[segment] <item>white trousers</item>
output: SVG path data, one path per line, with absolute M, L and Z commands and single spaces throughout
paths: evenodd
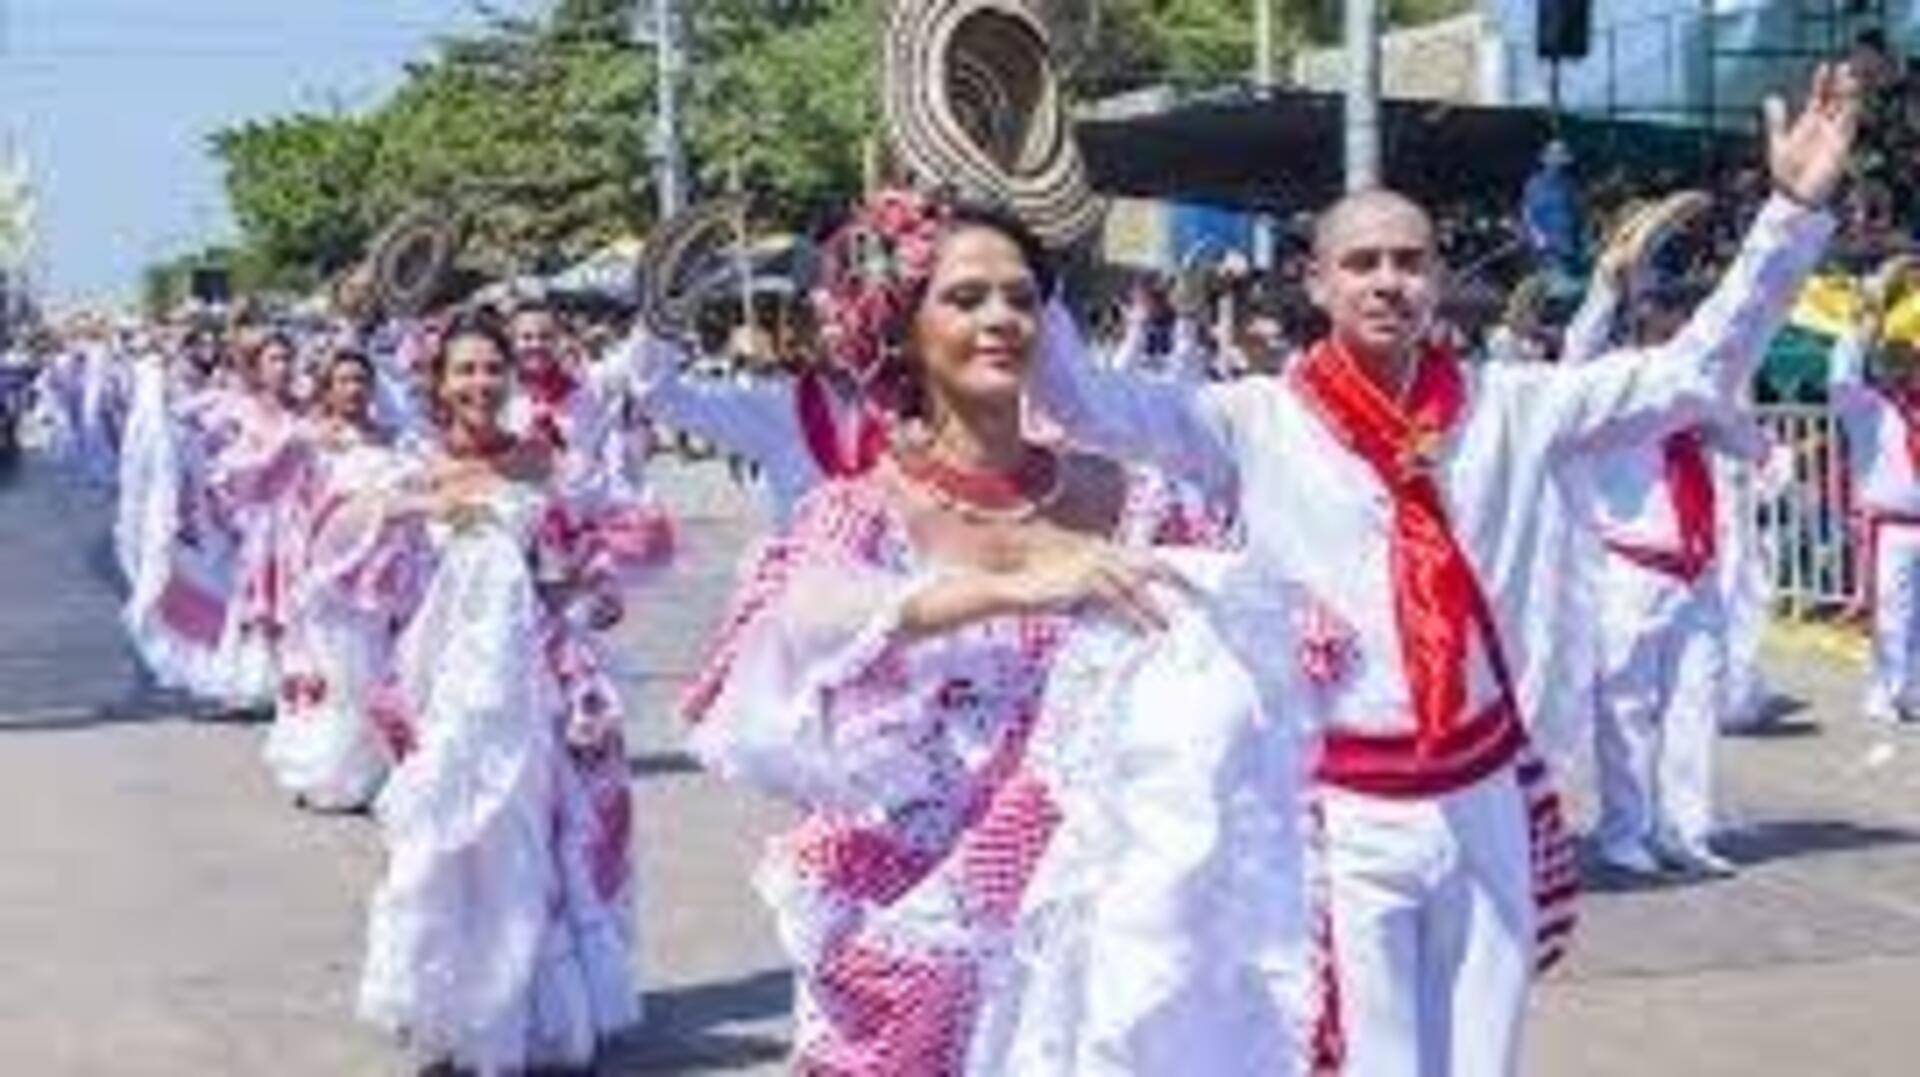
M 1498 1077 L 1518 1072 L 1521 1031 L 1533 969 L 1536 921 L 1526 800 L 1510 765 L 1470 787 L 1436 799 L 1385 799 L 1327 787 L 1323 792 L 1334 960 L 1346 1057 L 1345 1077 Z
M 1727 696 L 1727 623 L 1723 596 L 1711 572 L 1693 585 L 1618 557 L 1608 557 L 1602 606 L 1602 661 L 1595 729 L 1600 815 L 1597 837 L 1603 848 L 1663 841 L 1702 850 L 1712 829 L 1713 750 Z
M 1767 720 L 1772 692 L 1760 667 L 1761 644 L 1770 615 L 1773 594 L 1767 566 L 1775 563 L 1775 543 L 1759 526 L 1755 505 L 1755 485 L 1746 466 L 1723 461 L 1719 488 L 1728 492 L 1720 526 L 1721 551 L 1716 573 L 1726 604 L 1727 697 L 1720 717 L 1722 730 L 1753 729 Z
M 1889 523 L 1879 529 L 1874 582 L 1874 612 L 1873 661 L 1864 708 L 1869 717 L 1896 720 L 1902 710 L 1920 711 L 1920 676 L 1916 676 L 1916 648 L 1920 646 L 1920 632 L 1916 631 L 1916 618 L 1920 616 L 1920 527 Z

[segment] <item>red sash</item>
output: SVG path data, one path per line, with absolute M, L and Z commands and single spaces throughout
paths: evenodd
M 1421 756 L 1443 754 L 1455 730 L 1466 723 L 1470 643 L 1477 634 L 1511 715 L 1512 691 L 1490 609 L 1471 565 L 1453 533 L 1433 470 L 1442 438 L 1458 421 L 1465 407 L 1465 384 L 1458 358 L 1438 345 L 1423 351 L 1404 405 L 1396 405 L 1377 389 L 1339 345 L 1325 339 L 1294 365 L 1293 384 L 1333 434 L 1371 467 L 1393 500 L 1390 556 L 1396 623 L 1416 722 L 1416 747 Z
M 796 376 L 795 395 L 799 424 L 809 450 L 824 474 L 831 478 L 844 478 L 861 474 L 870 469 L 886 449 L 889 440 L 886 426 L 868 403 L 863 400 L 856 405 L 854 438 L 850 453 L 834 415 L 829 389 L 823 377 L 809 369 Z
M 578 387 L 578 380 L 556 361 L 522 372 L 520 376 L 521 385 L 529 400 L 531 417 L 529 433 L 555 451 L 569 448 L 561 422 L 561 416 L 569 399 Z
M 1716 495 L 1700 429 L 1694 428 L 1667 436 L 1662 442 L 1663 479 L 1672 507 L 1677 533 L 1677 546 L 1669 548 L 1618 541 L 1607 541 L 1607 548 L 1631 561 L 1691 583 L 1700 578 L 1712 565 L 1717 555 Z
M 1920 474 L 1920 392 L 1896 390 L 1892 388 L 1875 386 L 1876 390 L 1901 417 L 1906 449 L 1915 474 Z

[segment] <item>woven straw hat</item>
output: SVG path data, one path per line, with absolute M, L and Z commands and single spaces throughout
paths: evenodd
M 693 335 L 703 296 L 696 285 L 708 276 L 717 262 L 735 248 L 748 201 L 742 196 L 725 196 L 698 203 L 659 223 L 646 239 L 640 263 L 640 315 L 652 333 L 667 339 L 687 339 Z
M 1101 220 L 1104 206 L 1091 190 L 1058 82 L 1047 25 L 1024 0 L 892 0 L 884 40 L 883 105 L 893 158 L 920 184 L 1004 203 L 1053 248 L 1065 248 L 1088 236 Z

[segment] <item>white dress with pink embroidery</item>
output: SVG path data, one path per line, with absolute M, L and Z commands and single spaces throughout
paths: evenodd
M 121 470 L 114 547 L 128 579 L 129 593 L 121 621 L 138 654 L 158 683 L 208 699 L 226 699 L 228 680 L 222 649 L 234 585 L 237 537 L 210 480 L 212 462 L 233 430 L 216 420 L 220 392 L 199 390 L 180 369 L 156 359 L 136 364 L 133 400 Z
M 792 532 L 770 543 L 744 584 L 686 703 L 695 754 L 720 774 L 798 802 L 803 820 L 770 845 L 757 880 L 797 970 L 795 1072 L 843 1077 L 907 1074 L 1052 1075 L 1195 1073 L 1215 1077 L 1302 1072 L 1305 1006 L 1311 1001 L 1297 723 L 1283 711 L 1289 691 L 1253 682 L 1229 637 L 1288 647 L 1290 590 L 1235 577 L 1228 554 L 1172 553 L 1209 598 L 1168 596 L 1174 630 L 1141 638 L 1097 618 L 1043 615 L 996 617 L 929 640 L 903 644 L 895 632 L 904 602 L 943 571 L 917 555 L 876 477 L 828 483 L 803 501 Z M 1213 527 L 1156 481 L 1135 477 L 1116 537 L 1132 546 L 1214 540 Z M 1258 599 L 1260 631 L 1230 634 L 1215 619 L 1233 593 Z
M 234 579 L 218 650 L 219 677 L 224 701 L 239 706 L 267 706 L 276 698 L 280 685 L 280 649 L 287 625 L 287 606 L 300 555 L 301 481 L 306 472 L 305 454 L 285 451 L 302 427 L 297 415 L 264 404 L 250 394 L 223 391 L 202 417 L 214 445 L 206 479 L 225 519 L 239 538 L 234 557 Z
M 288 583 L 285 624 L 280 650 L 281 672 L 274 719 L 262 753 L 279 786 L 308 806 L 324 810 L 349 810 L 369 805 L 385 779 L 391 761 L 366 710 L 369 697 L 387 671 L 399 627 L 390 613 L 349 602 L 326 580 L 311 580 L 305 571 L 306 539 L 360 494 L 391 485 L 409 460 L 381 441 L 364 437 L 340 444 L 328 444 L 310 429 L 289 440 L 282 451 L 295 457 L 285 465 L 299 470 L 288 495 L 297 514 L 291 542 L 294 571 Z
M 588 521 L 542 486 L 503 482 L 485 497 L 475 518 L 458 526 L 388 513 L 385 494 L 344 507 L 317 533 L 308 571 L 366 612 L 405 618 L 390 680 L 373 702 L 374 717 L 399 759 L 375 805 L 388 853 L 387 870 L 372 900 L 358 1009 L 365 1019 L 402 1035 L 419 1055 L 489 1074 L 532 1067 L 585 1065 L 603 1041 L 639 1017 L 632 958 L 629 777 L 616 695 L 569 610 L 552 607 L 540 586 L 564 577 L 579 580 L 597 574 Z

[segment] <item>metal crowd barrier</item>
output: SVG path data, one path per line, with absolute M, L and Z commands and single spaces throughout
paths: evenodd
M 1843 443 L 1837 419 L 1824 405 L 1762 405 L 1757 416 L 1776 446 L 1776 459 L 1767 469 L 1743 469 L 1746 481 L 1754 483 L 1754 498 L 1777 612 L 1796 618 L 1831 616 L 1853 607 L 1860 577 Z

